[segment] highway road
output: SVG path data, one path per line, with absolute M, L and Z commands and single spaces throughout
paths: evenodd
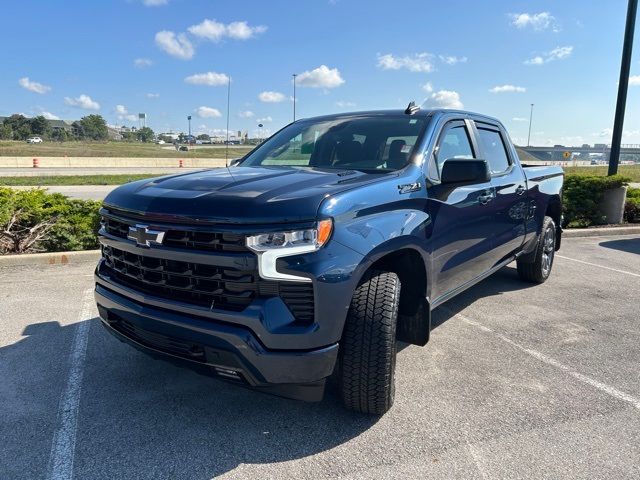
M 401 479 L 640 478 L 640 325 L 637 318 L 640 293 L 640 236 L 565 238 L 549 282 L 537 287 L 520 281 L 510 266 L 434 311 L 434 331 L 427 347 L 403 346 L 398 357 L 395 407 L 381 419 L 344 411 L 334 390 L 330 390 L 322 403 L 309 404 L 256 393 L 151 358 L 111 337 L 100 325 L 92 296 L 92 264 L 34 267 L 6 267 L 0 270 L 0 478 L 15 479 L 50 478 L 224 479 L 287 478 Z

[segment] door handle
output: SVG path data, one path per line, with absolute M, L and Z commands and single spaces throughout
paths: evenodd
M 526 190 L 524 186 L 523 185 L 520 185 L 516 188 L 515 192 L 517 195 L 521 195 L 525 193 Z
M 491 191 L 487 191 L 478 196 L 478 200 L 480 204 L 485 205 L 491 201 L 494 197 L 494 196 Z

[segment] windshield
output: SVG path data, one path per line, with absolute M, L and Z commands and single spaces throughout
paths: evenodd
M 380 173 L 400 169 L 407 164 L 427 119 L 411 117 L 407 115 L 386 115 L 384 116 L 369 116 L 347 117 L 321 121 L 301 121 L 288 126 L 266 141 L 244 159 L 240 166 L 278 166 L 332 168 L 381 171 Z

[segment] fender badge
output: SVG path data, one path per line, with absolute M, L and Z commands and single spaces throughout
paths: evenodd
M 412 192 L 419 191 L 421 188 L 421 184 L 420 182 L 416 182 L 414 183 L 413 183 L 398 185 L 398 189 L 400 194 L 410 193 Z

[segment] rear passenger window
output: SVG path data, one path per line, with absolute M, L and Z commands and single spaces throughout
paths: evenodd
M 499 131 L 482 128 L 478 128 L 479 136 L 482 148 L 486 157 L 485 159 L 489 166 L 491 173 L 501 173 L 507 170 L 510 165 L 509 158 L 501 135 Z
M 472 147 L 465 125 L 459 125 L 446 129 L 440 139 L 435 156 L 436 158 L 438 173 L 442 168 L 442 164 L 449 159 L 469 159 L 474 158 Z

